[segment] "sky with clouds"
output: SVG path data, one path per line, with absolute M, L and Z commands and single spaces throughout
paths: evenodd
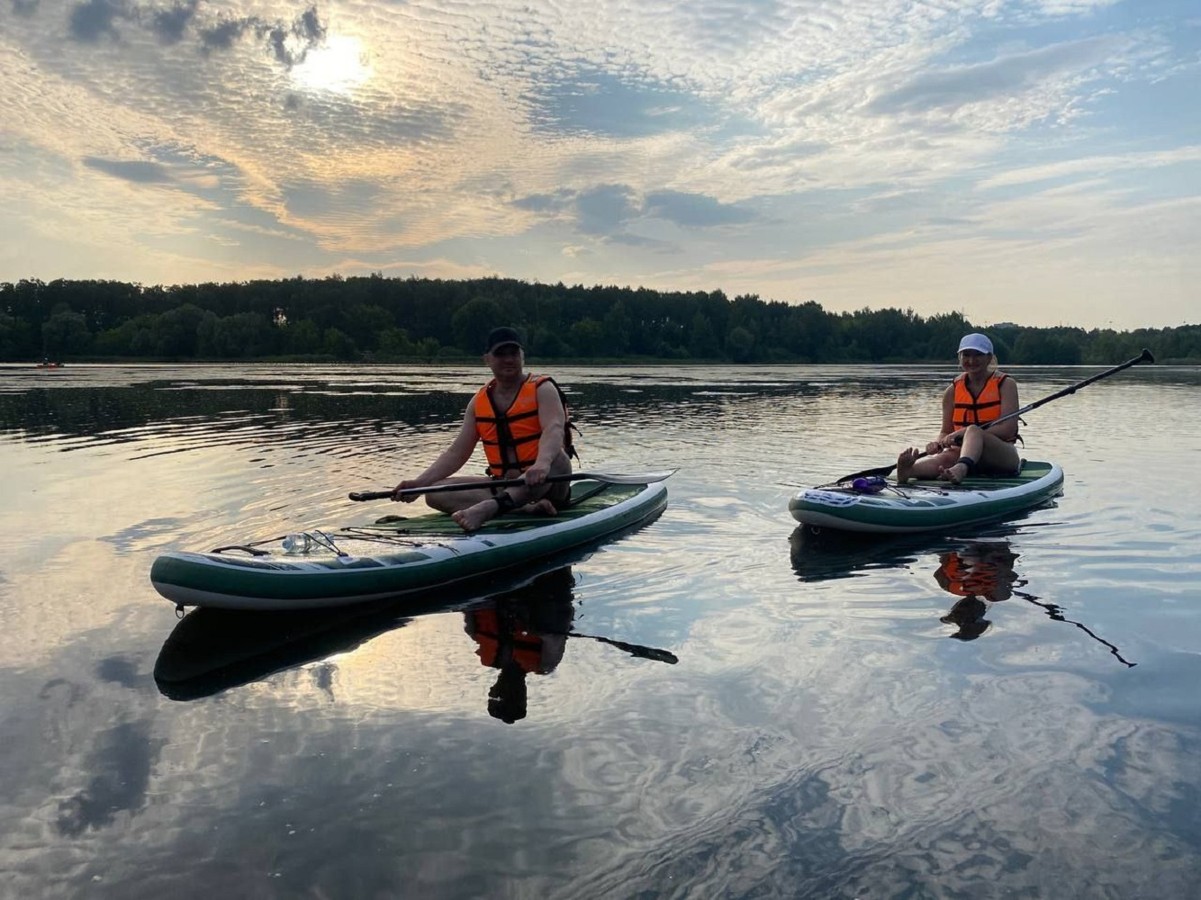
M 156 284 L 355 274 L 457 278 L 497 275 L 535 281 L 727 292 L 789 302 L 815 301 L 831 311 L 898 306 L 925 315 L 958 310 L 975 322 L 1127 328 L 1201 322 L 1201 4 L 1193 0 L 190 0 L 0 0 L 0 279 L 102 278 Z

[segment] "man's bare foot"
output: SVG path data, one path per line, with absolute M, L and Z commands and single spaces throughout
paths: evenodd
M 464 530 L 470 532 L 478 529 L 497 514 L 498 506 L 496 501 L 490 498 L 451 514 L 452 519 Z
M 558 514 L 558 510 L 552 502 L 546 498 L 529 503 L 522 507 L 522 512 L 533 515 L 554 516 Z
M 966 463 L 958 462 L 951 466 L 941 469 L 939 477 L 943 480 L 951 482 L 953 484 L 959 484 L 969 473 L 969 468 Z
M 896 475 L 897 482 L 900 484 L 906 483 L 912 476 L 914 463 L 924 454 L 916 448 L 909 448 L 899 453 Z

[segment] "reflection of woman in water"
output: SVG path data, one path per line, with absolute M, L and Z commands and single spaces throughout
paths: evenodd
M 531 674 L 545 675 L 553 671 L 562 659 L 574 616 L 572 587 L 575 581 L 569 566 L 543 575 L 524 588 L 495 597 L 488 603 L 465 612 L 465 630 L 477 643 L 477 654 L 482 664 L 500 670 L 497 679 L 489 692 L 488 711 L 494 717 L 510 725 L 525 717 L 527 710 L 526 675 Z
M 934 577 L 945 591 L 961 598 L 940 621 L 958 626 L 959 630 L 950 636 L 960 640 L 972 640 L 981 636 L 992 624 L 984 617 L 987 611 L 986 601 L 999 602 L 1011 598 L 1017 579 L 1013 564 L 1019 556 L 1005 543 L 970 543 L 959 550 L 953 550 L 940 556 L 940 565 Z
M 1066 618 L 1059 605 L 1042 601 L 1037 597 L 1020 589 L 1027 581 L 1018 579 L 1013 566 L 1019 555 L 1011 551 L 1007 542 L 972 542 L 959 549 L 942 555 L 935 578 L 944 590 L 961 598 L 940 621 L 957 626 L 959 630 L 949 636 L 964 641 L 976 639 L 989 628 L 991 623 L 984 617 L 989 607 L 985 601 L 1000 602 L 1016 596 L 1043 609 L 1052 620 L 1072 624 L 1106 647 L 1117 660 L 1127 667 L 1136 665 L 1123 657 L 1116 646 L 1103 639 L 1082 623 Z

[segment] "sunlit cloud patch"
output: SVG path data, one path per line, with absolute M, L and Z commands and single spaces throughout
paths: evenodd
M 1082 323 L 1178 324 L 1194 314 L 1188 286 L 1201 279 L 1201 133 L 1191 112 L 1201 82 L 1201 18 L 1188 0 L 773 0 L 621 3 L 393 3 L 382 0 L 6 0 L 0 4 L 0 184 L 7 212 L 0 278 L 102 277 L 150 282 L 378 271 L 451 277 L 480 271 L 530 279 L 640 285 L 669 290 L 723 290 L 838 307 L 908 305 L 921 313 L 1005 309 L 1035 325 L 1076 315 Z M 1153 306 L 1127 303 L 1134 246 Z

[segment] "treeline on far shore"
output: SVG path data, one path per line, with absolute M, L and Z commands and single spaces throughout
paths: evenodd
M 156 286 L 101 280 L 27 280 L 0 284 L 0 360 L 250 360 L 439 361 L 480 355 L 487 332 L 498 324 L 514 325 L 523 333 L 528 356 L 563 360 L 702 361 L 749 363 L 826 363 L 942 361 L 953 355 L 961 335 L 983 329 L 993 339 L 1001 364 L 1113 364 L 1150 347 L 1160 362 L 1201 362 L 1201 324 L 1131 331 L 973 323 L 955 311 L 925 317 L 895 308 L 832 313 L 812 301 L 793 305 L 749 295 L 730 299 L 722 292 L 663 292 L 646 289 L 552 285 L 496 277 L 470 280 L 402 279 L 373 276 Z

